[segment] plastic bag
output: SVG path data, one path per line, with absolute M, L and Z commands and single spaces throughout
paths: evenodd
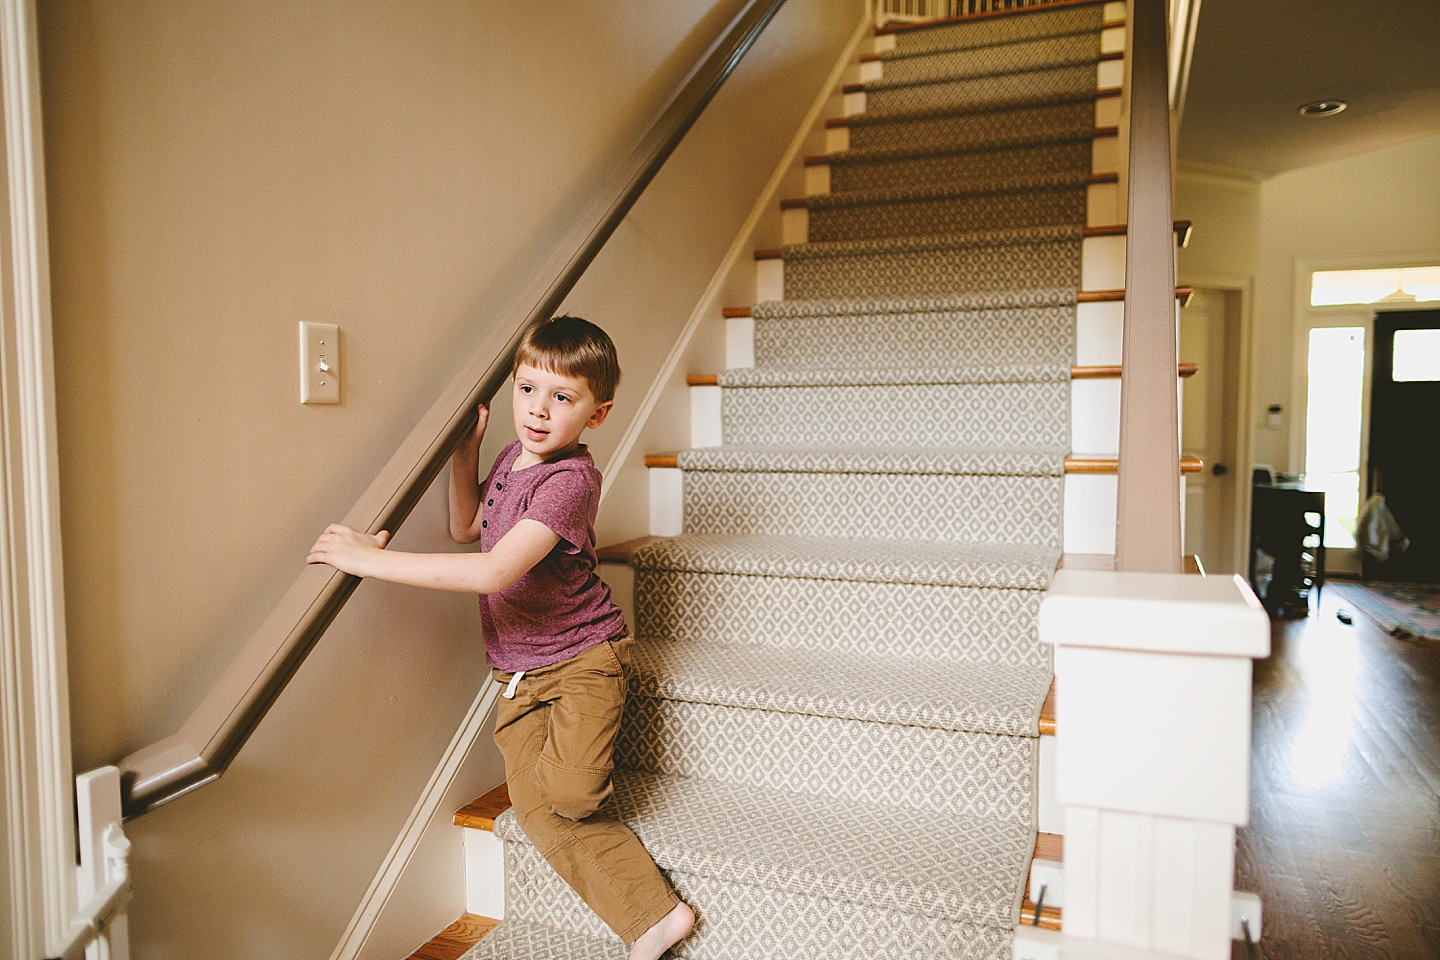
M 1404 533 L 1388 507 L 1382 494 L 1375 494 L 1368 498 L 1362 507 L 1357 522 L 1357 540 L 1365 553 L 1380 563 L 1388 562 L 1392 551 L 1404 552 L 1410 544 L 1410 540 Z

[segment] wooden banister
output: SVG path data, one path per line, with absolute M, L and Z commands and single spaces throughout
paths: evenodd
M 1180 475 L 1173 467 L 1179 458 L 1179 407 L 1176 377 L 1178 354 L 1175 301 L 1175 257 L 1171 189 L 1171 141 L 1167 57 L 1167 14 L 1165 0 L 1135 0 L 1131 21 L 1129 190 L 1125 306 L 1122 364 L 1116 560 L 1117 571 L 1181 572 Z
M 342 522 L 373 534 L 383 530 L 396 531 L 442 469 L 459 437 L 474 426 L 476 405 L 489 402 L 508 376 L 516 346 L 527 328 L 550 319 L 657 172 L 783 4 L 784 0 L 750 0 L 695 66 L 593 203 L 586 208 L 513 304 L 493 318 L 493 330 L 398 449 Z M 119 760 L 125 817 L 129 819 L 219 778 L 357 586 L 360 579 L 318 565 L 303 569 L 275 608 L 177 733 Z

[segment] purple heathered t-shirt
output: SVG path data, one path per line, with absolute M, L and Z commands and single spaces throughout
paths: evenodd
M 489 665 L 505 672 L 529 670 L 566 660 L 597 644 L 623 636 L 626 630 L 623 614 L 612 601 L 608 587 L 597 577 L 594 527 L 602 479 L 586 447 L 512 473 L 511 468 L 522 449 L 518 440 L 503 449 L 480 489 L 482 508 L 481 550 L 488 551 L 523 518 L 539 521 L 562 539 L 538 564 L 502 592 L 478 597 Z

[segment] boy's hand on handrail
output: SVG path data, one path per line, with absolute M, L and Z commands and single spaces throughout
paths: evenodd
M 480 404 L 477 409 L 477 421 L 474 428 L 463 436 L 457 444 L 452 454 L 452 461 L 459 460 L 469 461 L 478 460 L 479 449 L 487 428 L 489 412 L 485 404 Z
M 487 427 L 489 412 L 484 403 L 477 406 L 477 421 L 473 430 L 469 431 L 458 441 L 451 458 L 451 475 L 448 494 L 449 526 L 452 539 L 459 543 L 472 543 L 480 539 L 482 510 L 479 497 L 479 449 Z
M 374 536 L 362 533 L 345 525 L 336 523 L 329 525 L 312 547 L 306 559 L 309 564 L 328 564 L 346 573 L 363 577 L 370 575 L 367 571 L 373 558 L 384 550 L 390 538 L 389 531 L 382 531 Z

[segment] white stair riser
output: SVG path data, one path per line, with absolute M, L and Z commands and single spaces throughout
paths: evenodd
M 1076 474 L 1067 476 L 1064 491 L 1064 527 L 1063 540 L 1065 552 L 1077 554 L 1113 554 L 1115 549 L 1117 479 L 1114 474 Z
M 1087 191 L 1087 226 L 1101 226 L 1115 222 L 1117 218 L 1116 214 L 1119 195 L 1118 184 L 1114 183 L 1089 184 Z
M 1124 26 L 1117 26 L 1104 29 L 1101 34 L 1101 54 L 1124 53 L 1126 38 L 1126 30 Z
M 462 830 L 462 837 L 465 869 L 466 913 L 499 920 L 505 917 L 504 862 L 503 844 L 492 831 L 467 827 Z
M 1058 800 L 1056 785 L 1056 739 L 1054 735 L 1042 735 L 1038 742 L 1039 755 L 1037 793 L 1037 828 L 1040 832 L 1062 834 L 1064 829 L 1064 816 L 1063 809 Z
M 1036 858 L 1032 861 L 1029 876 L 1029 888 L 1031 900 L 1038 903 L 1043 889 L 1043 902 L 1046 907 L 1062 908 L 1064 904 L 1064 871 L 1063 862 Z M 1041 827 L 1041 832 L 1050 832 Z

